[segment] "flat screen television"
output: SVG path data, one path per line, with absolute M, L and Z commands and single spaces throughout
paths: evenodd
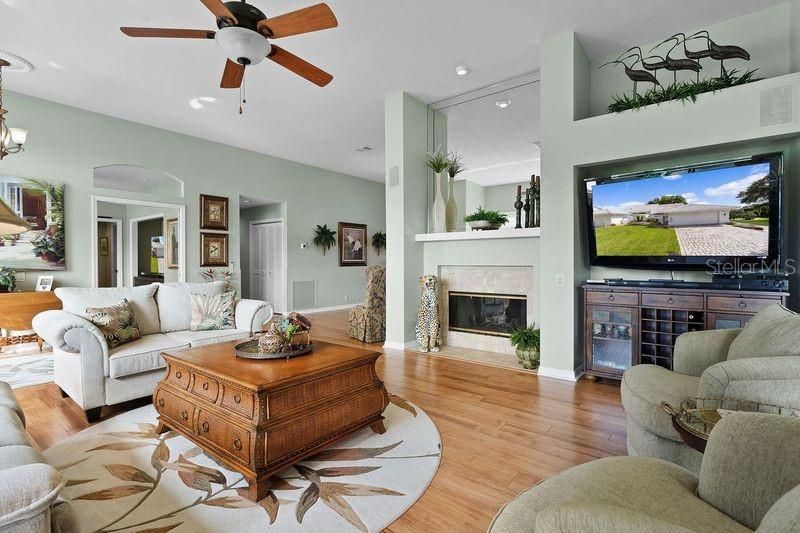
M 588 179 L 585 183 L 590 264 L 598 266 L 678 270 L 693 269 L 723 270 L 728 273 L 747 271 L 780 271 L 782 236 L 782 211 L 783 155 L 778 152 L 739 159 Z

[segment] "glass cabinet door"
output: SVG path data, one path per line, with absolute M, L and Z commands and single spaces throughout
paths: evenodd
M 592 370 L 620 375 L 635 363 L 635 351 L 637 344 L 638 309 L 632 308 L 601 306 L 589 306 L 588 312 L 589 322 L 587 326 L 587 366 Z

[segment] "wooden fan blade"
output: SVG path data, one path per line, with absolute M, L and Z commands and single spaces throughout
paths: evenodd
M 220 87 L 225 89 L 238 88 L 241 86 L 245 71 L 245 67 L 228 59 L 223 73 Z
M 177 38 L 213 39 L 215 35 L 214 31 L 205 30 L 183 29 L 155 28 L 121 27 L 121 31 L 126 35 L 133 37 Z
M 338 22 L 332 11 L 327 4 L 321 3 L 316 5 L 288 13 L 273 18 L 261 20 L 258 24 L 258 29 L 271 38 L 278 38 L 338 27 Z
M 199 0 L 218 18 L 228 19 L 232 24 L 237 24 L 237 19 L 231 12 L 224 4 L 221 0 Z
M 332 81 L 333 76 L 313 65 L 293 54 L 273 44 L 271 53 L 266 57 L 273 61 L 313 83 L 323 88 Z

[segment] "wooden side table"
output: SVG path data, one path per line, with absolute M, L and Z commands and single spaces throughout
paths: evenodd
M 49 310 L 57 310 L 62 308 L 62 303 L 53 292 L 37 292 L 30 291 L 24 292 L 0 293 L 0 351 L 6 346 L 32 342 L 36 342 L 41 352 L 43 341 L 36 333 L 28 333 L 20 335 L 10 335 L 15 331 L 28 331 L 32 329 L 32 320 L 38 313 Z

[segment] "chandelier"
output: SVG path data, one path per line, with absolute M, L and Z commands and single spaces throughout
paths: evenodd
M 3 106 L 3 69 L 11 71 L 28 72 L 33 68 L 31 64 L 22 58 L 6 52 L 0 51 L 0 161 L 6 156 L 24 151 L 24 145 L 27 139 L 28 131 L 20 128 L 11 128 L 6 125 L 6 115 L 8 111 Z

